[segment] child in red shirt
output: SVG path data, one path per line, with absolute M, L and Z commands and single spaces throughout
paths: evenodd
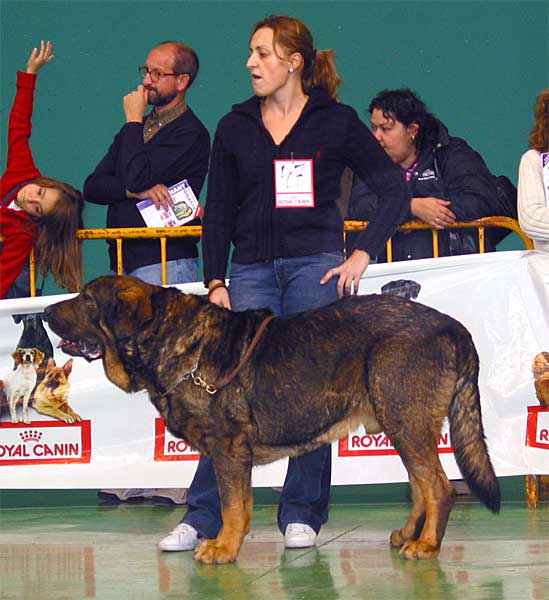
M 28 277 L 26 281 L 19 281 L 14 285 L 17 279 L 26 275 L 26 264 L 32 249 L 34 248 L 38 267 L 44 277 L 50 270 L 59 285 L 73 291 L 79 288 L 82 276 L 81 242 L 76 239 L 76 230 L 82 226 L 82 215 L 83 205 L 81 193 L 68 184 L 42 176 L 34 162 L 29 145 L 36 75 L 40 69 L 54 58 L 51 42 L 42 41 L 39 49 L 33 49 L 28 60 L 26 72 L 17 72 L 17 92 L 9 119 L 7 168 L 0 180 L 0 233 L 3 237 L 3 242 L 0 246 L 0 298 L 30 295 Z

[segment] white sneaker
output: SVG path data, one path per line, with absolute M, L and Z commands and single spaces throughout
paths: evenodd
M 185 523 L 180 523 L 165 537 L 158 544 L 159 549 L 163 551 L 185 551 L 194 550 L 200 542 L 202 538 L 195 528 Z
M 316 546 L 316 541 L 317 535 L 311 527 L 305 524 L 299 523 L 291 523 L 287 525 L 284 537 L 285 548 L 304 548 Z
M 155 488 L 144 489 L 124 488 L 119 489 L 105 489 L 99 490 L 97 494 L 100 499 L 112 502 L 126 502 L 124 501 L 151 499 L 156 490 Z

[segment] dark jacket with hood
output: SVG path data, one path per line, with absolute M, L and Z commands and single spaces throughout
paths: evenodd
M 313 89 L 299 119 L 284 140 L 277 146 L 262 122 L 261 100 L 255 96 L 233 108 L 218 124 L 212 148 L 204 223 L 203 248 L 205 282 L 225 278 L 231 242 L 234 246 L 233 262 L 246 264 L 278 258 L 293 258 L 343 249 L 343 222 L 337 203 L 341 174 L 346 166 L 352 168 L 379 197 L 378 209 L 369 228 L 359 236 L 356 246 L 374 256 L 381 250 L 409 209 L 409 196 L 405 184 L 398 170 L 351 107 L 338 103 L 324 90 Z M 314 193 L 314 208 L 275 208 L 274 179 L 274 159 L 313 159 Z
M 455 213 L 457 221 L 467 221 L 498 214 L 499 206 L 495 179 L 480 155 L 469 146 L 463 139 L 449 136 L 448 131 L 444 124 L 437 120 L 438 130 L 435 128 L 433 140 L 426 140 L 411 178 L 407 184 L 411 197 L 433 197 L 451 201 L 449 208 Z M 431 231 L 398 232 L 393 238 L 393 261 L 433 257 Z M 477 253 L 479 249 L 477 230 L 462 229 L 446 230 L 439 231 L 439 255 L 444 256 Z M 353 220 L 370 220 L 375 213 L 378 200 L 376 195 L 367 184 L 355 175 L 350 198 L 347 218 Z M 489 251 L 494 249 L 488 236 L 485 240 L 485 250 Z M 402 223 L 416 218 L 408 211 Z M 377 259 L 382 262 L 387 259 L 383 251 Z M 404 172 L 401 168 L 401 177 L 405 178 Z

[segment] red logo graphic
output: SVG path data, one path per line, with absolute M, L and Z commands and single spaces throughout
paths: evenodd
M 526 431 L 526 437 L 525 446 L 532 447 L 549 450 L 549 408 L 538 406 L 528 406 L 528 411 Z
M 154 461 L 171 461 L 192 460 L 199 461 L 200 455 L 195 449 L 191 447 L 182 439 L 174 437 L 166 428 L 163 418 L 155 418 L 155 444 Z
M 398 454 L 390 440 L 386 434 L 382 432 L 378 434 L 369 434 L 365 433 L 364 428 L 360 429 L 339 440 L 338 449 L 338 455 L 342 457 L 361 456 L 375 456 L 398 455 Z M 450 441 L 449 433 L 445 426 L 440 436 L 438 443 L 438 450 L 439 454 L 454 453 Z
M 22 423 L 0 423 L 0 466 L 47 464 L 89 463 L 91 459 L 91 422 L 87 420 L 71 424 L 55 421 L 35 421 L 30 425 Z

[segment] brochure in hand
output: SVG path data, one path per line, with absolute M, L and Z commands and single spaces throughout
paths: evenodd
M 146 199 L 139 202 L 136 205 L 140 212 L 143 219 L 148 227 L 171 227 L 183 225 L 199 217 L 203 214 L 203 210 L 187 180 L 185 179 L 167 188 L 174 202 L 173 210 L 170 206 L 167 210 L 161 209 L 157 209 L 152 199 Z

